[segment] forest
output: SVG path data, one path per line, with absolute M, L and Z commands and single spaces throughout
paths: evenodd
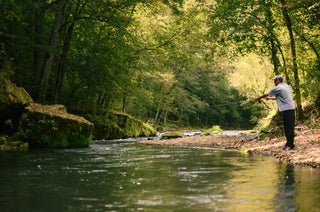
M 44 104 L 64 104 L 73 114 L 100 114 L 115 111 L 123 112 L 153 125 L 166 128 L 177 127 L 203 128 L 218 125 L 225 129 L 247 129 L 257 126 L 275 114 L 277 108 L 275 102 L 254 102 L 253 98 L 269 91 L 275 85 L 271 79 L 275 75 L 282 75 L 293 91 L 298 120 L 307 119 L 306 113 L 319 113 L 320 107 L 320 2 L 313 0 L 244 0 L 238 1 L 224 0 L 67 0 L 0 0 L 0 73 L 27 90 L 35 101 Z

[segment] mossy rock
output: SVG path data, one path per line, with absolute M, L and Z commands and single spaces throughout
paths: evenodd
M 0 136 L 0 145 L 7 144 L 7 142 L 8 142 L 6 137 L 2 136 Z
M 143 123 L 142 131 L 141 132 L 139 136 L 143 137 L 147 137 L 156 136 L 157 132 L 152 126 L 147 123 Z
M 29 144 L 27 142 L 17 141 L 11 141 L 6 137 L 2 137 L 4 136 L 0 137 L 0 151 L 24 151 L 28 150 Z
M 142 121 L 131 116 L 127 114 L 116 112 L 111 112 L 107 114 L 93 115 L 88 114 L 84 116 L 89 120 L 94 123 L 95 126 L 93 136 L 94 139 L 116 139 L 134 137 L 142 137 L 155 136 L 157 132 L 153 127 L 147 124 Z
M 10 81 L 0 76 L 0 133 L 7 134 L 11 135 L 18 129 L 19 121 L 24 108 L 26 104 L 33 101 L 29 94 L 25 90 L 24 88 L 18 87 Z
M 20 125 L 16 136 L 29 143 L 31 147 L 86 147 L 90 145 L 90 143 L 94 126 L 91 122 L 82 117 L 67 113 L 63 105 L 52 105 L 46 106 L 34 103 L 30 103 L 25 109 L 25 113 L 21 116 Z
M 165 133 L 161 136 L 161 140 L 171 139 L 175 138 L 179 138 L 184 137 L 184 134 L 180 132 L 176 131 L 174 132 L 169 132 Z
M 33 101 L 30 95 L 26 92 L 24 88 L 18 87 L 15 84 L 8 80 L 0 78 L 0 111 L 4 111 L 7 110 L 14 105 L 17 105 L 22 106 L 25 104 Z
M 109 120 L 108 117 L 108 115 L 95 115 L 87 114 L 83 116 L 94 124 L 93 139 L 97 139 L 95 140 L 102 139 L 109 139 L 122 138 L 124 134 L 122 129 L 114 122 Z

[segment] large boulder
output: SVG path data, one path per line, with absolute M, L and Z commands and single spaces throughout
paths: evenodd
M 123 113 L 113 112 L 108 114 L 102 115 L 90 115 L 88 114 L 84 116 L 89 120 L 94 123 L 95 128 L 94 129 L 93 138 L 96 139 L 108 139 L 106 140 L 113 139 L 125 138 L 136 137 L 144 137 L 155 136 L 157 132 L 154 128 L 140 120 L 129 115 Z
M 21 117 L 20 123 L 17 135 L 21 140 L 28 142 L 31 147 L 86 147 L 90 145 L 94 125 L 82 117 L 74 115 L 68 113 L 63 105 L 52 105 L 46 106 L 34 103 L 31 103 L 26 106 L 25 111 Z
M 18 87 L 10 81 L 0 76 L 0 134 L 13 134 L 17 130 L 20 118 L 21 115 L 24 109 L 25 104 L 33 101 L 29 94 L 25 90 L 24 88 Z

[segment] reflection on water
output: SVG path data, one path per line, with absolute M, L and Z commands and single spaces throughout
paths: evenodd
M 320 206 L 320 170 L 303 167 L 296 167 L 278 162 L 271 158 L 256 156 L 246 156 L 234 151 L 229 151 L 207 147 L 171 147 L 138 145 L 131 141 L 112 142 L 96 141 L 89 148 L 81 149 L 45 149 L 33 150 L 27 153 L 0 153 L 0 211 L 238 211 L 317 211 Z
M 278 185 L 278 192 L 276 198 L 275 198 L 276 211 L 288 211 L 286 212 L 292 211 L 296 211 L 297 208 L 294 200 L 295 194 L 295 177 L 294 166 L 290 164 L 278 164 L 278 174 L 279 178 Z
M 225 202 L 228 202 L 223 206 L 228 208 L 228 211 L 255 211 L 257 208 L 257 206 L 265 211 L 274 211 L 272 204 L 276 194 L 277 194 L 277 188 L 276 184 L 277 176 L 276 172 L 275 161 L 268 158 L 256 158 L 255 162 L 249 165 L 247 164 L 243 164 L 243 169 L 239 170 L 232 171 L 230 179 L 228 181 L 226 198 Z

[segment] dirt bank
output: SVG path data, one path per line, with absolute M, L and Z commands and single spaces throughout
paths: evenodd
M 272 139 L 267 139 L 260 141 L 249 141 L 238 136 L 215 135 L 205 136 L 196 136 L 188 137 L 166 140 L 147 140 L 138 142 L 141 144 L 160 145 L 181 146 L 209 146 L 220 147 L 228 149 L 235 149 L 240 150 L 249 154 L 257 154 L 271 156 L 278 158 L 280 160 L 286 160 L 294 164 L 306 165 L 314 167 L 320 167 L 320 130 L 306 130 L 302 131 L 298 131 L 295 140 L 296 149 L 284 151 L 283 148 L 285 144 L 286 139 L 283 137 Z

